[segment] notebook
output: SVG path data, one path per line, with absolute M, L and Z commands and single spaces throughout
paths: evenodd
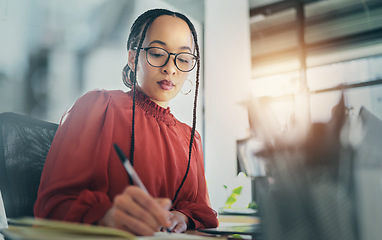
M 259 223 L 255 224 L 238 224 L 226 225 L 220 226 L 216 228 L 210 228 L 198 230 L 205 233 L 213 234 L 226 235 L 240 234 L 243 235 L 250 235 L 254 236 L 262 234 L 261 233 L 261 225 L 262 224 Z
M 219 223 L 220 221 L 219 227 L 215 228 L 211 228 L 199 230 L 199 231 L 212 234 L 227 235 L 239 234 L 244 235 L 257 235 L 261 233 L 260 217 L 252 216 L 246 215 L 248 216 L 240 215 L 219 215 Z

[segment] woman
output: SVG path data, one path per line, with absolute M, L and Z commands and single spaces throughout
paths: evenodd
M 122 91 L 92 91 L 79 98 L 60 125 L 51 146 L 42 175 L 38 196 L 34 209 L 36 217 L 57 219 L 103 225 L 123 229 L 138 235 L 151 235 L 159 229 L 168 228 L 174 232 L 182 232 L 188 229 L 198 229 L 208 227 L 216 227 L 218 223 L 215 211 L 210 208 L 209 199 L 205 181 L 201 140 L 200 135 L 195 131 L 196 117 L 196 104 L 199 80 L 199 48 L 194 27 L 187 17 L 181 14 L 162 9 L 154 9 L 146 12 L 137 18 L 133 25 L 127 42 L 128 62 L 123 71 L 123 82 L 132 90 L 126 93 Z M 178 121 L 170 112 L 168 104 L 180 91 L 189 73 L 197 65 L 197 73 L 192 128 Z M 130 160 L 150 194 L 133 185 L 113 148 L 115 142 L 126 153 L 130 153 Z

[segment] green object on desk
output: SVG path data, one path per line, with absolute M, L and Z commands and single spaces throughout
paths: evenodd
M 236 188 L 232 190 L 232 191 L 231 195 L 227 198 L 224 208 L 232 208 L 232 205 L 237 201 L 237 197 L 241 194 L 242 188 L 242 186 L 240 186 Z
M 257 204 L 255 204 L 257 203 L 253 201 L 249 203 L 248 208 L 257 210 L 258 208 Z
M 239 234 L 234 234 L 230 237 L 232 238 L 237 239 L 243 239 L 243 237 Z

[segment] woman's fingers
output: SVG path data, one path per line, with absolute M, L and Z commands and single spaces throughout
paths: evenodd
M 123 219 L 121 219 L 122 227 L 126 230 L 136 235 L 142 235 L 146 236 L 149 235 L 153 235 L 156 230 L 157 229 L 153 229 L 149 226 L 148 226 L 146 222 L 143 222 L 136 218 L 131 216 L 132 215 L 121 214 Z
M 181 233 L 186 231 L 187 229 L 187 227 L 185 223 L 183 222 L 184 223 L 180 223 L 175 226 L 172 230 L 172 232 L 177 233 Z
M 171 201 L 168 199 L 155 199 L 136 186 L 128 186 L 123 193 L 115 197 L 113 205 L 105 215 L 99 222 L 100 225 L 104 225 L 120 229 L 126 230 L 136 235 L 152 235 L 162 227 L 168 228 L 172 225 L 170 219 L 173 214 L 168 210 L 171 206 Z
M 170 209 L 172 205 L 172 201 L 168 198 L 157 198 L 156 200 L 161 206 L 167 210 L 171 210 Z
M 165 227 L 169 227 L 171 224 L 170 220 L 169 220 L 171 213 L 165 208 L 155 199 L 151 196 L 143 191 L 139 188 L 135 186 L 130 186 L 132 187 L 127 187 L 124 193 L 125 194 L 130 195 L 136 204 L 137 203 L 145 211 L 152 217 L 153 217 L 157 224 L 156 223 L 156 228 L 161 227 L 159 226 Z M 147 217 L 147 215 L 143 215 L 141 216 L 137 216 L 135 217 L 142 218 Z
M 183 232 L 187 230 L 187 216 L 180 212 L 176 211 L 172 211 L 172 216 L 170 220 L 171 220 L 172 224 L 170 228 L 172 232 L 178 233 Z
M 103 218 L 100 220 L 98 224 L 123 230 L 130 232 L 136 235 L 143 235 L 147 236 L 152 235 L 155 231 L 149 227 L 146 223 L 140 221 L 128 215 L 122 210 L 116 206 L 112 206 L 114 207 L 110 208 Z
M 141 205 L 134 201 L 132 197 L 128 195 L 123 194 L 115 197 L 114 202 L 115 206 L 129 216 L 132 216 L 138 219 L 142 222 L 143 222 L 147 225 L 154 231 L 158 228 L 159 225 L 154 217 L 144 209 Z
M 149 226 L 144 222 L 140 221 L 140 220 L 133 217 L 124 213 L 122 210 L 118 209 L 115 216 L 117 220 L 118 225 L 117 228 L 130 232 L 136 235 L 152 235 L 155 231 Z

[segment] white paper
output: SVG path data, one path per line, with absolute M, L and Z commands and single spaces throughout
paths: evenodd
M 137 239 L 142 240 L 166 240 L 175 239 L 179 240 L 182 239 L 195 240 L 212 239 L 211 237 L 207 237 L 203 236 L 186 234 L 180 233 L 173 233 L 161 232 L 157 232 L 153 235 L 155 236 L 141 237 L 137 237 Z M 218 238 L 212 238 L 215 239 L 220 239 Z M 224 239 L 226 238 L 221 238 Z

